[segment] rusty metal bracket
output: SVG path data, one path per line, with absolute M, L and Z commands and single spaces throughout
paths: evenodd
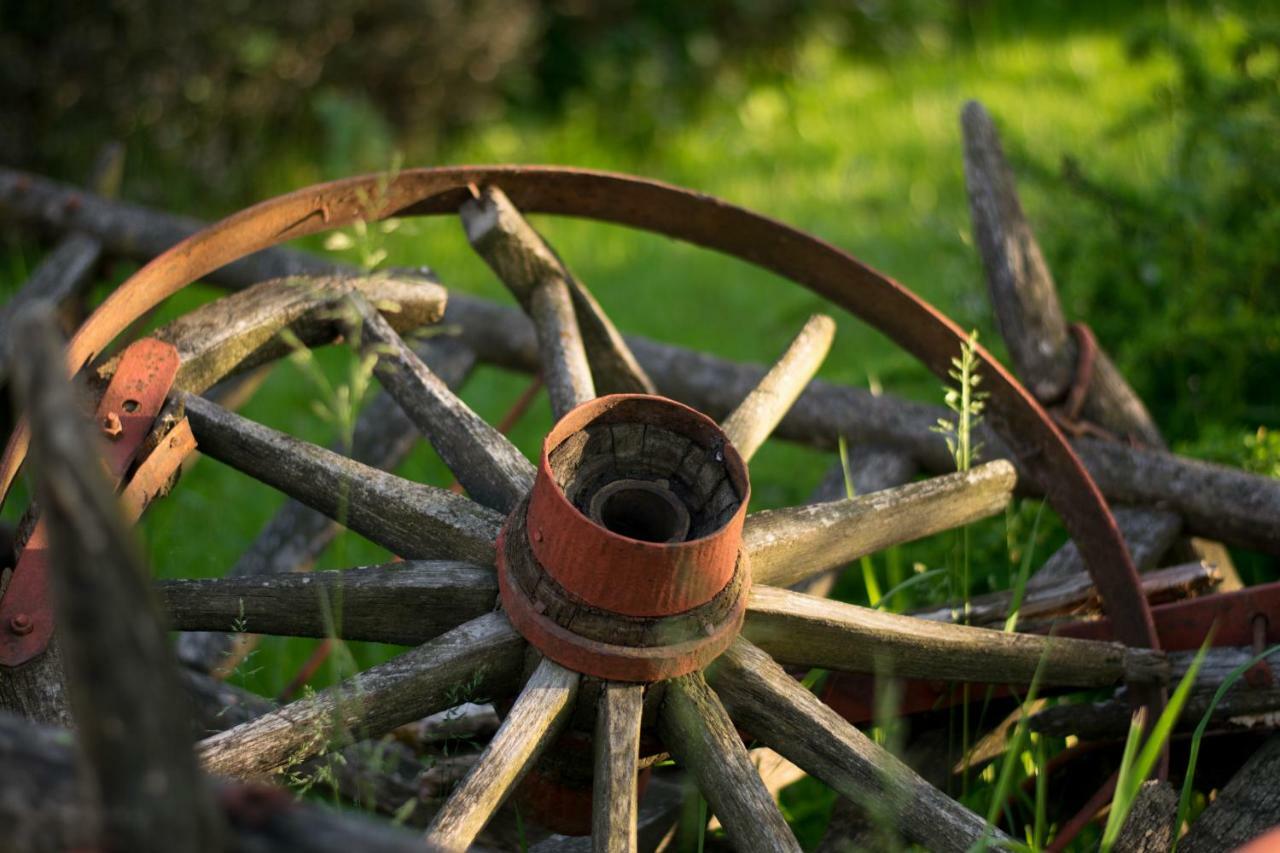
M 179 356 L 174 346 L 148 337 L 129 345 L 97 408 L 95 418 L 107 440 L 104 446 L 104 463 L 113 482 L 118 484 L 124 477 L 163 406 L 179 367 Z M 11 579 L 0 600 L 0 665 L 13 667 L 27 662 L 44 651 L 53 633 L 53 609 L 48 583 L 49 559 L 47 535 L 43 523 L 38 523 L 18 559 Z M 159 490 L 149 485 L 159 474 L 151 473 L 135 488 L 126 490 L 125 503 L 131 513 L 134 506 L 139 514 L 146 502 L 147 489 Z M 180 434 L 160 444 L 177 450 L 186 446 Z M 166 466 L 162 463 L 142 466 L 154 472 Z M 162 476 L 166 483 L 181 459 Z

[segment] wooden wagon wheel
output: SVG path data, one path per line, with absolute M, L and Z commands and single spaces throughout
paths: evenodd
M 197 749 L 208 770 L 234 776 L 265 775 L 324 750 L 335 727 L 373 737 L 447 707 L 459 682 L 515 699 L 498 732 L 432 823 L 428 840 L 443 849 L 465 849 L 551 742 L 571 729 L 591 738 L 595 765 L 593 828 L 597 850 L 627 850 L 635 846 L 636 780 L 644 731 L 689 768 L 737 849 L 799 849 L 750 761 L 739 727 L 853 800 L 881 799 L 907 838 L 934 849 L 962 850 L 993 830 L 860 733 L 786 674 L 780 663 L 951 681 L 987 680 L 1083 687 L 1129 682 L 1141 696 L 1158 699 L 1164 661 L 1156 651 L 1110 643 L 1019 635 L 892 615 L 790 592 L 784 587 L 894 543 L 944 530 L 1000 510 L 1011 494 L 1016 470 L 1004 461 L 860 499 L 747 515 L 747 463 L 815 372 L 830 344 L 835 324 L 815 316 L 757 387 L 722 424 L 659 395 L 591 295 L 522 218 L 501 187 L 526 209 L 585 215 L 657 230 L 746 258 L 809 285 L 871 321 L 942 373 L 958 348 L 959 330 L 900 286 L 825 244 L 753 214 L 684 191 L 620 176 L 568 170 L 501 168 L 410 171 L 381 186 L 373 177 L 302 190 L 228 218 L 155 259 L 112 295 L 72 338 L 68 361 L 77 370 L 150 306 L 216 267 L 276 242 L 367 218 L 460 210 L 471 242 L 515 294 L 536 325 L 543 373 L 557 420 L 535 469 L 505 438 L 466 407 L 398 335 L 438 313 L 440 290 L 387 280 L 262 285 L 205 307 L 169 329 L 182 360 L 174 401 L 181 403 L 203 452 L 270 484 L 408 559 L 405 565 L 255 581 L 231 579 L 171 584 L 168 596 L 177 629 L 225 628 L 238 603 L 255 633 L 322 637 L 326 627 L 316 588 L 342 589 L 345 638 L 421 645 L 332 688 L 206 739 Z M 198 395 L 233 368 L 280 352 L 270 342 L 285 324 L 303 327 L 314 344 L 341 334 L 377 360 L 376 374 L 463 484 L 469 498 L 395 477 L 242 418 Z M 1027 474 L 1053 485 L 1047 493 L 1078 542 L 1121 637 L 1131 646 L 1155 646 L 1150 617 L 1126 551 L 1099 493 L 1039 406 L 983 351 L 995 408 Z M 10 483 L 26 446 L 20 431 L 4 456 L 3 483 Z

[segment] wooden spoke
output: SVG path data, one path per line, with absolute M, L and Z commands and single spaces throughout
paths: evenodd
M 74 389 L 63 373 L 64 347 L 50 306 L 38 303 L 19 315 L 12 326 L 11 352 L 23 356 L 15 361 L 15 382 L 32 427 L 31 458 L 37 494 L 52 556 L 50 573 L 60 645 L 78 737 L 102 803 L 104 837 L 113 849 L 150 850 L 160 838 L 177 850 L 221 850 L 222 820 L 191 752 L 191 736 L 185 720 L 172 712 L 182 699 L 176 669 L 147 584 L 148 570 L 101 468 L 100 439 L 79 410 Z
M 387 392 L 394 397 L 474 500 L 499 512 L 508 513 L 530 490 L 534 476 L 534 467 L 507 438 L 472 411 L 408 346 L 368 300 L 355 296 L 353 323 L 361 324 L 358 337 L 362 351 L 377 358 L 375 373 Z
M 36 725 L 12 715 L 0 714 L 0 765 L 6 770 L 0 777 L 0 825 L 4 826 L 5 851 L 105 850 L 101 830 L 102 804 L 85 790 L 73 741 L 65 729 Z M 420 853 L 423 849 L 419 834 L 350 812 L 309 803 L 282 789 L 216 783 L 221 812 L 231 819 L 227 841 L 213 850 L 271 851 L 307 850 L 313 853 Z M 146 844 L 109 848 L 123 850 L 200 850 L 201 846 L 174 847 L 184 837 L 151 836 Z M 146 807 L 155 810 L 172 807 L 158 799 Z M 173 813 L 174 819 L 189 820 L 189 814 Z M 214 843 L 220 839 L 206 837 L 198 842 Z
M 734 849 L 745 852 L 800 851 L 799 845 L 757 772 L 751 759 L 727 712 L 699 672 L 668 681 L 659 721 L 660 733 L 673 755 L 693 773 L 700 789 L 724 827 Z
M 554 416 L 558 419 L 574 408 L 594 398 L 596 394 L 592 375 L 568 286 L 562 279 L 550 279 L 537 285 L 529 296 L 528 311 L 537 331 L 542 377 L 548 391 Z
M 603 687 L 597 709 L 594 748 L 592 842 L 594 853 L 633 853 L 637 848 L 637 780 L 644 687 L 637 684 L 609 683 Z
M 309 569 L 342 528 L 340 524 L 296 500 L 289 500 L 271 518 L 228 572 L 229 577 L 254 577 Z M 389 472 L 400 463 L 419 439 L 417 431 L 396 402 L 382 390 L 365 406 L 356 421 L 349 451 L 353 460 Z M 177 643 L 178 658 L 185 664 L 205 672 L 232 669 L 256 642 L 247 634 L 232 635 L 219 632 L 188 632 L 179 636 Z M 416 351 L 451 388 L 459 388 L 469 375 L 475 363 L 474 353 L 458 341 L 446 336 L 433 336 L 416 345 Z
M 341 571 L 277 574 L 263 577 L 157 581 L 157 589 L 169 615 L 172 630 L 229 630 L 239 622 L 240 630 L 257 634 L 310 637 L 338 636 L 344 639 L 413 645 L 424 642 L 493 609 L 498 592 L 494 569 L 449 561 L 410 561 Z
M 875 816 L 891 820 L 906 838 L 931 850 L 965 851 L 981 837 L 986 827 L 983 819 L 935 788 L 815 697 L 761 650 L 741 638 L 716 661 L 707 677 L 738 725 Z M 993 829 L 992 840 L 1004 839 L 1003 833 Z
M 202 398 L 186 393 L 182 399 L 201 451 L 276 488 L 406 558 L 449 558 L 491 564 L 494 558 L 494 545 L 503 517 L 445 489 L 413 483 L 238 416 Z
M 1169 667 L 1162 653 L 1154 650 L 1127 648 L 1121 644 L 1005 632 L 918 619 L 770 587 L 753 587 L 743 634 L 781 662 L 849 671 L 940 680 L 1028 684 L 1039 669 L 1041 684 L 1085 687 L 1113 685 L 1121 681 L 1149 683 L 1166 681 Z
M 200 741 L 196 749 L 207 770 L 216 774 L 246 777 L 266 775 L 299 763 L 325 750 L 332 742 L 381 736 L 397 727 L 468 699 L 456 695 L 460 685 L 472 686 L 487 697 L 507 694 L 519 682 L 525 642 L 501 613 L 490 613 L 463 625 L 426 644 L 362 672 L 342 684 Z
M 969 471 L 950 474 L 861 497 L 785 509 L 763 511 L 747 516 L 743 544 L 749 554 L 753 580 L 756 584 L 787 586 L 887 547 L 938 533 L 1001 512 L 1011 498 L 1016 476 L 1012 465 L 1002 460 L 985 464 Z
M 444 851 L 466 851 L 507 796 L 568 719 L 578 690 L 580 675 L 544 658 L 527 683 L 513 707 L 476 764 L 446 802 L 429 829 L 426 840 L 429 848 Z
M 440 321 L 444 313 L 447 294 L 442 286 L 426 280 L 381 275 L 360 277 L 334 275 L 322 277 L 297 276 L 267 281 L 199 307 L 157 330 L 151 335 L 175 345 L 182 361 L 174 387 L 199 395 L 231 373 L 244 371 L 290 354 L 292 343 L 279 334 L 288 329 L 306 348 L 328 344 L 342 336 L 345 300 L 360 294 L 379 307 L 392 327 L 404 331 Z M 109 376 L 116 367 L 114 358 L 99 370 Z
M 723 422 L 723 429 L 744 459 L 749 461 L 783 418 L 820 367 L 830 349 L 835 334 L 835 322 L 827 315 L 813 315 L 782 356 L 739 405 Z
M 565 379 L 576 396 L 589 391 L 592 377 L 599 393 L 657 393 L 653 384 L 613 324 L 584 285 L 575 278 L 545 240 L 532 227 L 499 188 L 487 187 L 480 190 L 477 198 L 463 202 L 460 213 L 469 242 L 519 300 L 536 323 L 545 377 L 555 402 L 556 382 L 566 391 Z M 577 352 L 579 334 L 591 375 L 583 378 Z M 566 293 L 576 316 L 577 331 L 573 331 L 565 311 Z M 551 285 L 539 299 L 544 304 L 540 308 L 533 296 L 546 285 Z M 565 333 L 570 337 L 562 343 L 551 336 Z M 556 371 L 549 370 L 549 364 L 558 366 Z M 563 350 L 563 357 L 553 355 Z

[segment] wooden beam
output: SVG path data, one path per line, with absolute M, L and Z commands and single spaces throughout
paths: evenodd
M 243 777 L 264 776 L 297 764 L 327 749 L 331 743 L 381 736 L 395 728 L 473 697 L 455 695 L 462 685 L 471 685 L 487 697 L 503 696 L 517 685 L 523 661 L 524 641 L 501 613 L 491 613 L 462 625 L 430 642 L 362 672 L 339 685 L 208 738 L 197 744 L 197 752 L 209 773 Z
M 503 520 L 499 514 L 443 489 L 411 482 L 236 415 L 198 396 L 183 394 L 183 404 L 202 452 L 278 489 L 405 558 L 441 558 L 493 564 L 496 537 Z
M 835 323 L 829 316 L 819 314 L 811 317 L 786 351 L 757 385 L 722 423 L 725 433 L 745 460 L 749 461 L 776 427 L 817 372 L 829 351 L 835 334 Z
M 514 787 L 556 736 L 572 711 L 581 676 L 544 657 L 526 684 L 515 704 L 473 768 L 450 796 L 432 823 L 426 835 L 427 848 L 452 853 L 462 853 L 468 849 Z
M 757 773 L 754 765 L 726 710 L 699 672 L 668 681 L 659 719 L 659 732 L 675 758 L 692 772 L 700 790 L 723 825 L 733 847 L 744 853 L 776 853 L 780 851 L 799 851 L 800 847 L 774 801 Z
M 987 829 L 983 819 L 929 784 L 885 749 L 881 748 L 809 692 L 760 649 L 740 638 L 711 668 L 708 679 L 737 723 L 861 808 L 891 821 L 906 838 L 930 850 L 967 851 Z M 987 836 L 994 842 L 1005 838 L 997 829 Z
M 239 624 L 241 632 L 282 636 L 315 637 L 335 636 L 348 640 L 414 645 L 422 643 L 492 610 L 499 591 L 494 568 L 449 561 L 411 561 L 336 571 L 279 574 L 257 577 L 159 581 L 155 582 L 172 630 L 229 631 Z
M 368 300 L 356 296 L 352 301 L 354 311 L 352 336 L 366 357 L 376 358 L 374 372 L 388 393 L 393 396 L 475 501 L 503 513 L 510 512 L 532 487 L 535 470 L 527 458 L 500 432 L 477 415 L 419 358 Z
M 1011 498 L 1015 481 L 1014 467 L 1001 460 L 963 471 L 855 498 L 754 513 L 747 517 L 744 533 L 744 546 L 749 556 L 754 584 L 785 586 L 844 565 L 861 556 L 975 521 L 1002 511 Z
M 634 853 L 637 849 L 638 802 L 637 781 L 644 686 L 637 684 L 607 683 L 601 691 L 597 709 L 594 745 L 592 847 L 594 853 Z
M 1120 644 L 1005 632 L 929 621 L 759 585 L 752 588 L 743 635 L 783 663 L 900 677 L 1007 684 L 1029 684 L 1038 671 L 1041 684 L 1084 687 L 1113 685 L 1122 681 L 1148 683 L 1167 681 L 1168 664 L 1161 652 L 1127 648 Z
M 1280 787 L 1274 783 L 1280 776 L 1280 735 L 1272 735 L 1245 763 L 1193 824 L 1177 848 L 1184 853 L 1223 853 L 1234 850 L 1280 824 Z
M 147 582 L 149 571 L 101 467 L 100 438 L 82 413 L 74 389 L 61 370 L 65 348 L 50 305 L 37 303 L 16 316 L 11 328 L 10 352 L 23 354 L 16 366 L 15 385 L 32 428 L 31 457 L 34 483 L 51 554 L 49 578 L 74 719 L 94 787 L 101 803 L 105 847 L 122 850 L 221 850 L 225 826 L 191 752 L 191 737 L 185 721 L 173 712 L 183 698 L 175 664 Z

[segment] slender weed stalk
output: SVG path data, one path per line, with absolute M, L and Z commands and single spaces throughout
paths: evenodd
M 870 555 L 864 555 L 860 560 L 860 565 L 869 606 L 878 607 L 882 597 L 878 580 L 873 561 Z M 846 498 L 851 499 L 857 496 L 856 489 L 849 459 L 848 446 L 845 436 L 841 435 L 838 439 L 839 456 L 844 483 Z

